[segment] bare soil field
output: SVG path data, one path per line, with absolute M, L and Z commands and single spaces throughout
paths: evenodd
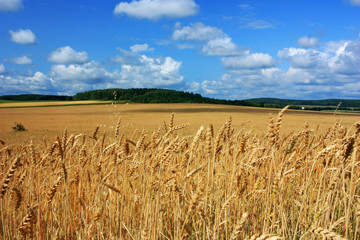
M 267 130 L 270 117 L 278 115 L 279 109 L 257 108 L 236 106 L 201 104 L 108 104 L 106 105 L 90 105 L 22 108 L 8 108 L 0 109 L 0 139 L 8 143 L 28 143 L 33 139 L 53 137 L 62 133 L 66 127 L 69 132 L 76 134 L 81 133 L 91 134 L 96 127 L 100 126 L 99 132 L 113 133 L 117 121 L 121 116 L 121 133 L 126 135 L 131 134 L 136 131 L 135 135 L 140 134 L 142 130 L 152 132 L 156 130 L 167 122 L 172 112 L 175 113 L 175 124 L 184 124 L 189 123 L 190 125 L 182 131 L 182 135 L 192 135 L 198 130 L 201 125 L 206 125 L 213 124 L 215 131 L 219 128 L 232 117 L 232 126 L 238 131 L 244 128 L 254 134 L 265 135 Z M 282 131 L 287 132 L 296 131 L 300 131 L 304 128 L 305 122 L 308 122 L 309 126 L 315 132 L 322 133 L 332 126 L 339 120 L 343 126 L 348 128 L 359 119 L 359 115 L 349 114 L 334 115 L 333 113 L 287 110 L 284 117 Z M 22 123 L 28 131 L 22 132 L 15 132 L 12 128 L 17 123 Z

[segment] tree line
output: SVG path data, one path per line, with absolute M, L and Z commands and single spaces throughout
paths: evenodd
M 164 89 L 150 88 L 135 88 L 127 89 L 114 88 L 110 89 L 103 89 L 88 91 L 77 93 L 73 96 L 64 96 L 46 95 L 32 94 L 12 95 L 0 96 L 0 100 L 23 101 L 44 101 L 48 100 L 61 101 L 84 100 L 111 100 L 115 102 L 142 103 L 197 103 L 218 104 L 274 108 L 282 108 L 287 105 L 291 105 L 291 109 L 302 109 L 319 111 L 330 110 L 335 110 L 360 111 L 360 100 L 350 99 L 337 99 L 315 100 L 299 100 L 289 99 L 267 98 L 258 98 L 243 100 L 226 100 L 203 97 L 197 93 Z

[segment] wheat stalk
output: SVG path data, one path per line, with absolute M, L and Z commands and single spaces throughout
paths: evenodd
M 3 182 L 0 195 L 2 199 L 6 191 L 9 187 L 9 183 L 14 174 L 17 167 L 19 163 L 20 159 L 19 157 L 16 157 L 12 164 L 11 165 L 7 173 Z

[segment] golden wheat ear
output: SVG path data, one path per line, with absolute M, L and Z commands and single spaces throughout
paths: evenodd
M 20 159 L 19 157 L 16 157 L 8 171 L 2 185 L 1 192 L 0 191 L 1 199 L 4 196 L 6 191 L 9 187 L 9 183 L 14 174 L 17 167 L 19 163 Z
M 50 189 L 47 194 L 47 202 L 50 203 L 51 203 L 57 190 L 57 189 L 61 182 L 62 177 L 60 176 L 53 185 Z

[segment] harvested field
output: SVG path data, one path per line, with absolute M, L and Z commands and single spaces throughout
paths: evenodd
M 1 118 L 0 167 L 1 193 L 0 232 L 2 239 L 219 239 L 267 239 L 271 240 L 292 239 L 359 239 L 360 193 L 359 185 L 360 173 L 360 123 L 356 115 L 319 114 L 296 111 L 193 104 L 131 104 L 127 105 L 53 107 L 45 108 L 0 109 Z M 11 128 L 14 122 L 21 122 L 29 131 L 15 133 Z

